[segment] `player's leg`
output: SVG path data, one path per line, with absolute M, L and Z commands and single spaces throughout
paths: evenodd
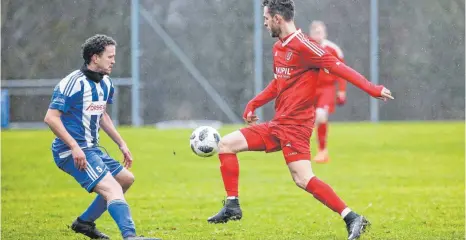
M 134 177 L 133 173 L 128 170 L 124 168 L 115 176 L 114 177 L 120 185 L 121 186 L 124 193 L 126 193 L 135 181 L 135 177 Z
M 239 131 L 235 131 L 223 137 L 220 141 L 218 146 L 219 148 L 219 152 L 218 154 L 220 162 L 220 169 L 225 189 L 227 195 L 227 199 L 233 199 L 238 197 L 238 189 L 239 167 L 239 161 L 238 163 L 237 153 L 248 150 L 247 142 L 243 134 Z
M 361 234 L 368 222 L 365 218 L 351 211 L 346 205 L 338 196 L 329 185 L 328 185 L 315 176 L 312 170 L 310 158 L 310 139 L 312 132 L 311 128 L 300 126 L 288 126 L 278 130 L 282 131 L 276 131 L 279 136 L 283 153 L 290 172 L 294 181 L 297 186 L 310 193 L 318 200 L 333 211 L 341 215 L 346 223 L 349 235 L 349 239 L 353 239 Z
M 135 225 L 131 214 L 129 206 L 125 200 L 123 188 L 120 182 L 119 183 L 109 170 L 105 177 L 98 183 L 94 189 L 95 192 L 104 197 L 107 203 L 107 208 L 109 213 L 119 227 L 122 237 L 127 240 L 133 239 L 148 240 L 158 240 L 154 238 L 137 237 Z M 119 174 L 124 174 L 124 170 L 120 170 Z M 128 177 L 132 177 L 132 174 L 129 174 Z M 130 185 L 130 181 L 125 183 Z M 128 181 L 127 176 L 124 180 Z
M 317 102 L 316 111 L 316 117 L 315 122 L 317 130 L 318 148 L 318 152 L 316 156 L 313 160 L 318 163 L 325 163 L 329 161 L 329 158 L 327 146 L 328 127 L 328 123 L 329 115 L 334 112 L 335 104 L 335 87 L 326 87 L 320 90 L 320 94 Z
M 92 161 L 96 154 L 92 154 L 88 151 L 84 151 L 86 158 L 88 162 L 87 169 L 83 171 L 78 170 L 74 165 L 73 159 L 71 155 L 64 157 L 60 157 L 58 153 L 53 153 L 55 161 L 58 167 L 65 172 L 74 177 L 79 184 L 89 192 L 93 187 L 97 184 L 98 180 L 103 178 L 106 170 L 104 164 L 98 164 L 98 161 Z M 80 233 L 92 239 L 109 239 L 109 237 L 98 230 L 94 222 L 87 219 L 92 218 L 91 212 L 86 212 L 86 219 L 77 218 L 71 225 L 71 229 L 77 233 Z M 98 206 L 103 206 L 105 212 L 106 207 L 106 202 L 102 197 L 102 201 L 95 201 L 91 204 L 92 208 L 103 208 Z M 89 159 L 93 163 L 94 167 L 89 167 Z M 101 216 L 101 213 L 97 215 Z
M 348 233 L 348 239 L 356 239 L 365 231 L 366 226 L 370 224 L 364 217 L 356 213 L 346 206 L 346 205 L 339 197 L 330 186 L 315 176 L 312 170 L 311 163 L 309 160 L 298 160 L 287 163 L 293 179 L 297 186 L 310 193 L 318 200 L 332 210 L 340 215 L 343 219 L 345 221 Z
M 109 169 L 100 158 L 98 149 L 87 149 L 83 151 L 86 153 L 87 169 L 83 171 L 78 170 L 74 165 L 73 159 L 70 157 L 67 161 L 59 163 L 59 167 L 71 175 L 89 192 L 95 192 L 101 196 L 102 196 L 106 203 L 108 211 L 119 227 L 122 234 L 123 238 L 135 237 L 135 232 L 134 221 L 132 220 L 128 205 L 127 205 L 124 197 L 122 188 L 115 178 L 110 174 Z M 91 222 L 87 222 L 84 224 L 75 225 L 73 230 L 95 239 L 104 238 L 109 238 L 106 236 L 91 236 L 89 235 L 96 232 L 95 224 Z M 87 228 L 83 227 L 87 224 Z M 146 238 L 150 240 L 154 238 Z
M 95 153 L 99 156 L 107 167 L 109 172 L 110 172 L 121 186 L 124 194 L 134 182 L 134 175 L 126 169 L 117 161 L 113 159 L 108 155 L 103 153 L 100 149 L 95 149 Z M 94 223 L 107 209 L 107 203 L 103 197 L 98 194 L 94 200 L 84 212 L 77 219 L 73 224 L 86 223 Z
M 132 219 L 129 207 L 125 200 L 123 191 L 120 185 L 113 176 L 108 172 L 103 179 L 97 184 L 93 191 L 97 193 L 103 197 L 107 203 L 107 208 L 109 213 L 117 224 L 123 237 L 124 238 L 137 235 L 136 233 L 134 222 Z
M 239 169 L 239 163 L 236 153 L 247 150 L 247 143 L 245 138 L 240 131 L 235 131 L 223 137 L 219 143 L 219 152 L 218 154 L 220 162 L 220 170 L 225 189 L 227 196 L 224 206 L 218 213 L 208 218 L 208 223 L 224 223 L 230 220 L 240 220 L 242 217 L 242 212 L 239 204 L 238 193 Z
M 263 151 L 267 149 L 267 145 L 272 146 L 272 143 L 267 144 L 263 139 L 267 140 L 268 130 L 267 124 L 265 123 L 241 129 L 223 137 L 219 143 L 219 149 L 220 169 L 227 197 L 223 208 L 215 215 L 207 219 L 209 223 L 224 223 L 230 220 L 238 220 L 242 218 L 242 212 L 239 203 L 238 183 L 239 179 L 239 165 L 237 155 L 237 153 L 245 151 Z
M 304 159 L 302 160 L 296 160 L 294 161 L 288 160 L 288 167 L 293 179 L 297 186 L 306 191 L 310 193 L 318 200 L 335 212 L 345 215 L 341 217 L 345 217 L 349 210 L 345 204 L 336 194 L 331 187 L 323 182 L 315 176 L 312 170 L 311 163 L 309 160 Z
M 369 223 L 364 217 L 359 215 L 346 206 L 346 205 L 339 197 L 330 186 L 315 176 L 312 170 L 309 151 L 291 148 L 284 145 L 283 151 L 289 170 L 296 185 L 302 189 L 310 193 L 319 201 L 333 211 L 337 213 L 342 217 L 346 224 L 348 233 L 348 239 L 357 239 Z M 291 142 L 291 146 L 295 145 L 300 146 L 300 144 Z

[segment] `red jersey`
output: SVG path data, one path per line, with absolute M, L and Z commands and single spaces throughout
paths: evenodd
M 273 62 L 274 78 L 264 90 L 248 103 L 245 113 L 243 117 L 246 117 L 247 113 L 260 107 L 275 98 L 275 109 L 276 113 L 271 122 L 282 124 L 302 125 L 310 127 L 314 126 L 316 93 L 319 70 L 323 69 L 348 80 L 374 97 L 379 97 L 383 86 L 375 86 L 369 82 L 361 75 L 341 62 L 340 60 L 325 50 L 307 36 L 302 33 L 300 29 L 284 38 L 276 42 L 273 47 Z
M 325 87 L 331 85 L 335 85 L 337 81 L 338 83 L 338 87 L 339 91 L 345 91 L 346 89 L 346 81 L 343 79 L 331 74 L 323 69 L 321 69 L 319 73 L 319 77 L 318 86 L 321 87 Z M 330 41 L 331 40 L 324 39 L 320 45 L 322 48 L 334 56 L 339 60 L 344 63 L 344 57 L 343 52 L 340 47 L 336 44 Z

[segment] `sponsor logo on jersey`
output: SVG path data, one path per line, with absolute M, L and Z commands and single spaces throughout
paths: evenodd
M 287 78 L 287 79 L 291 77 L 291 68 L 283 67 L 275 67 L 275 75 L 274 73 L 275 78 Z
M 56 97 L 53 101 L 53 102 L 59 104 L 57 103 L 61 104 L 65 104 L 65 99 L 61 97 Z
M 84 109 L 84 113 L 90 115 L 99 115 L 106 111 L 106 102 L 104 101 L 96 101 L 94 102 L 90 102 L 85 104 Z
M 283 75 L 291 75 L 291 71 L 290 68 L 282 67 L 276 67 L 276 74 Z

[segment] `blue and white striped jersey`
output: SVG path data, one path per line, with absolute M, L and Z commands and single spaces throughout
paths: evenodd
M 106 105 L 112 103 L 114 88 L 112 81 L 106 74 L 101 81 L 95 82 L 85 76 L 82 70 L 76 70 L 61 80 L 57 85 L 54 90 L 49 109 L 56 109 L 62 111 L 61 119 L 67 131 L 77 142 L 81 148 L 85 148 L 92 147 L 98 144 L 99 138 L 100 120 L 106 110 Z M 58 153 L 61 159 L 71 154 L 71 150 L 62 140 L 57 137 L 52 144 L 52 151 Z

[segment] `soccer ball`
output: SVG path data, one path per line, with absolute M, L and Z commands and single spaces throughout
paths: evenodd
M 220 140 L 220 135 L 216 129 L 212 127 L 208 126 L 202 126 L 195 129 L 192 133 L 190 139 L 190 146 L 193 152 L 197 155 L 203 157 L 210 157 L 218 152 L 218 144 Z

